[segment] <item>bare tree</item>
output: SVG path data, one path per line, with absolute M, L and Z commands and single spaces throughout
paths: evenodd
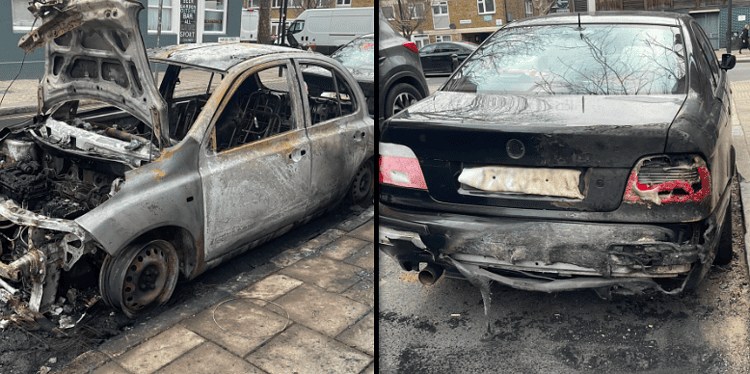
M 532 0 L 533 10 L 533 16 L 537 16 L 544 15 L 548 14 L 555 0 Z
M 259 18 L 258 31 L 258 43 L 263 44 L 271 44 L 270 25 L 271 0 L 260 0 Z
M 431 2 L 428 0 L 398 0 L 394 3 L 386 4 L 381 4 L 381 10 L 384 7 L 390 7 L 392 14 L 386 14 L 392 24 L 405 38 L 410 39 L 413 33 L 427 25 L 431 10 Z M 389 9 L 387 13 L 391 13 Z

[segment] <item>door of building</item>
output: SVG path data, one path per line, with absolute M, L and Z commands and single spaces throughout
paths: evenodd
M 691 12 L 690 15 L 699 23 L 706 33 L 710 40 L 713 48 L 716 49 L 720 48 L 719 43 L 719 17 L 720 11 L 716 11 L 695 13 Z M 736 26 L 736 30 L 741 30 L 745 23 L 739 22 Z

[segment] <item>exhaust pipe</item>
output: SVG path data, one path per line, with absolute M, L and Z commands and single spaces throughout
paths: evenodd
M 435 283 L 442 275 L 444 271 L 443 268 L 432 264 L 428 264 L 425 268 L 420 271 L 418 275 L 418 278 L 421 283 L 425 285 L 431 285 Z

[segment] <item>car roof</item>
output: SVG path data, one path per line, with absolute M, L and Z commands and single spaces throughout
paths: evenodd
M 148 49 L 147 53 L 150 61 L 171 64 L 190 66 L 221 72 L 226 72 L 241 62 L 258 57 L 283 53 L 310 53 L 302 50 L 282 46 L 248 43 L 202 43 L 200 44 L 190 44 L 174 45 Z
M 472 47 L 475 48 L 479 45 L 471 42 L 460 40 L 462 41 L 446 41 L 438 42 L 427 44 L 422 47 L 423 48 L 430 45 L 445 44 L 450 44 L 468 47 Z
M 608 24 L 651 24 L 673 26 L 679 26 L 681 21 L 686 22 L 690 15 L 670 12 L 638 11 L 597 11 L 599 12 L 577 13 L 560 13 L 526 19 L 513 22 L 507 25 L 507 27 L 512 27 L 542 25 L 569 24 L 573 24 L 578 22 L 580 15 L 580 23 L 585 24 L 605 23 Z

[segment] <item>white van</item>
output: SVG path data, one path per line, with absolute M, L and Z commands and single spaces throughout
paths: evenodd
M 257 42 L 258 32 L 259 17 L 259 13 L 257 10 L 249 9 L 242 9 L 241 19 L 240 42 Z
M 374 33 L 374 7 L 356 7 L 354 8 L 314 9 L 306 10 L 300 14 L 290 26 L 287 40 L 290 46 L 305 49 L 309 48 L 327 55 L 332 53 L 341 46 L 360 36 Z

